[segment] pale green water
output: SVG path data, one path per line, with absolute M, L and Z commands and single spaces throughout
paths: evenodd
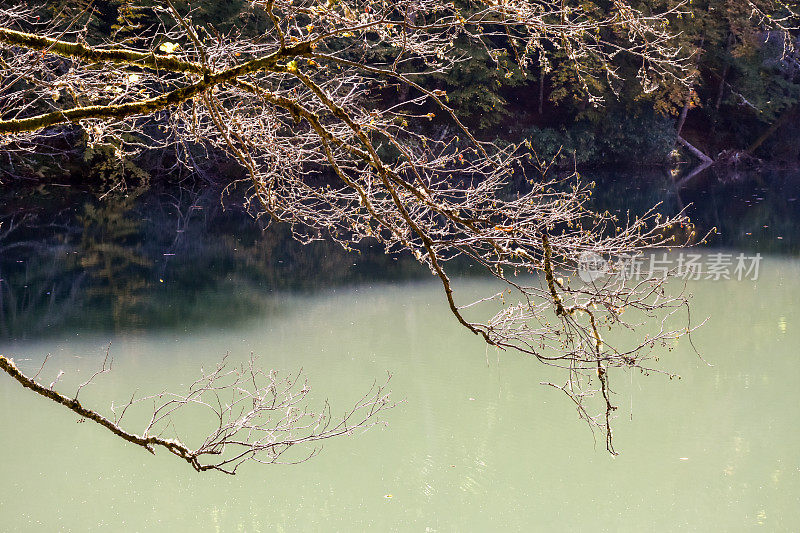
M 692 283 L 696 316 L 713 315 L 695 339 L 712 368 L 700 361 L 684 344 L 661 359 L 660 366 L 680 373 L 682 381 L 621 373 L 614 383 L 620 405 L 615 437 L 620 457 L 611 457 L 593 438 L 564 396 L 537 383 L 555 375 L 540 364 L 517 355 L 486 353 L 482 344 L 458 326 L 448 313 L 438 286 L 431 281 L 341 288 L 314 295 L 268 297 L 269 313 L 233 327 L 207 327 L 180 334 L 173 331 L 68 336 L 0 345 L 0 352 L 15 358 L 23 369 L 34 372 L 45 353 L 52 352 L 51 373 L 64 368 L 71 384 L 95 369 L 111 340 L 116 370 L 87 392 L 84 402 L 104 407 L 137 389 L 144 393 L 181 385 L 228 350 L 239 361 L 255 350 L 265 366 L 289 370 L 304 368 L 318 397 L 342 409 L 388 370 L 395 398 L 407 401 L 385 415 L 389 427 L 327 443 L 321 455 L 299 466 L 250 466 L 235 477 L 195 471 L 164 452 L 154 457 L 90 424 L 76 424 L 76 417 L 0 376 L 0 449 L 4 450 L 0 470 L 0 531 L 796 531 L 800 525 L 800 352 L 800 261 L 772 258 L 763 262 L 760 280 Z M 471 280 L 460 284 L 478 292 L 484 282 Z

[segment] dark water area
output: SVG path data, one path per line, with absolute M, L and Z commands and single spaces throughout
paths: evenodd
M 221 327 L 265 311 L 263 295 L 285 291 L 305 291 L 374 279 L 400 279 L 420 275 L 421 267 L 409 258 L 389 257 L 365 245 L 362 253 L 349 253 L 330 243 L 314 242 L 304 246 L 292 239 L 287 227 L 276 225 L 265 227 L 230 197 L 223 197 L 219 190 L 155 189 L 107 196 L 55 186 L 31 188 L 4 189 L 0 196 L 0 339 L 17 340 L 38 336 L 59 335 L 66 331 L 117 331 L 168 328 L 187 330 L 213 325 Z
M 313 291 L 377 281 L 430 278 L 430 273 L 408 256 L 390 257 L 379 247 L 364 245 L 359 253 L 348 252 L 326 241 L 302 245 L 293 240 L 287 228 L 276 224 L 265 229 L 234 197 L 213 189 L 161 188 L 106 194 L 45 185 L 34 188 L 3 186 L 0 197 L 0 340 L 13 341 L 70 334 L 176 329 L 184 331 L 235 324 L 255 314 L 281 313 L 278 305 L 272 310 L 266 295 L 289 291 Z M 641 214 L 656 204 L 667 215 L 686 209 L 701 234 L 716 227 L 708 247 L 794 256 L 800 254 L 800 173 L 778 172 L 720 176 L 709 170 L 683 183 L 667 171 L 597 172 L 582 178 L 595 181 L 594 206 L 621 214 Z M 472 269 L 462 265 L 457 272 L 468 273 Z
M 709 169 L 684 182 L 679 175 L 674 177 L 667 169 L 624 174 L 609 172 L 586 174 L 583 178 L 595 180 L 594 203 L 596 209 L 607 209 L 620 215 L 642 213 L 660 202 L 658 210 L 666 214 L 674 214 L 685 210 L 701 235 L 715 229 L 707 242 L 706 247 L 795 256 L 800 254 L 800 235 L 797 230 L 800 225 L 800 171 L 789 171 L 722 173 Z

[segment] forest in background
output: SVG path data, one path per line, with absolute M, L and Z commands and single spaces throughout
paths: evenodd
M 453 70 L 429 80 L 429 88 L 443 91 L 464 122 L 486 140 L 515 143 L 528 141 L 541 160 L 567 167 L 667 166 L 678 160 L 689 161 L 695 156 L 675 146 L 679 134 L 707 155 L 722 162 L 796 167 L 800 159 L 798 108 L 800 97 L 800 55 L 789 45 L 798 41 L 795 30 L 778 31 L 763 15 L 779 17 L 781 4 L 771 1 L 691 0 L 669 19 L 683 50 L 691 52 L 694 73 L 690 90 L 680 83 L 648 86 L 635 61 L 618 56 L 617 81 L 595 77 L 579 80 L 563 51 L 554 47 L 541 51 L 539 59 L 520 66 L 513 45 L 499 42 L 494 50 L 463 43 L 468 52 Z M 48 159 L 47 150 L 2 158 L 0 172 L 11 178 L 85 182 L 87 174 L 100 181 L 149 180 L 152 175 L 177 178 L 170 153 L 146 152 L 134 160 L 120 160 L 101 147 L 90 147 L 78 132 L 66 141 L 70 143 L 65 160 L 62 146 L 57 157 Z M 109 0 L 61 0 L 43 3 L 42 16 L 68 19 L 89 13 L 87 39 L 91 44 L 112 38 L 136 48 L 136 36 L 152 22 L 142 8 L 149 1 Z M 224 34 L 232 29 L 257 34 L 268 23 L 243 0 L 175 3 L 181 10 L 191 11 L 194 22 Z M 209 158 L 205 180 L 225 182 L 242 172 L 222 155 Z M 425 134 L 441 138 L 453 133 L 453 124 L 432 112 Z M 375 89 L 375 98 L 385 103 L 409 97 L 408 86 L 388 86 Z M 587 17 L 601 17 L 608 13 L 607 2 L 597 0 L 580 3 Z M 678 3 L 671 0 L 646 0 L 635 5 L 645 12 L 666 10 Z M 372 62 L 390 53 L 376 47 Z M 604 37 L 613 42 L 613 34 Z

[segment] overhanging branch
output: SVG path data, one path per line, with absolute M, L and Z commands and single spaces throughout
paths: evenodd
M 175 72 L 202 74 L 208 70 L 200 64 L 181 60 L 171 55 L 164 55 L 151 52 L 143 52 L 120 48 L 113 48 L 105 49 L 87 46 L 81 43 L 74 43 L 0 27 L 0 42 L 9 45 L 59 55 L 63 57 L 86 60 L 92 62 L 107 62 Z

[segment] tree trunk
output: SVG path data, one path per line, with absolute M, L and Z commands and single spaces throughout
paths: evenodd
M 538 114 L 542 116 L 543 110 L 544 88 L 544 70 L 540 68 L 539 83 L 539 87 L 538 110 Z
M 715 101 L 715 110 L 718 111 L 719 110 L 724 93 L 724 90 L 728 73 L 730 69 L 730 62 L 727 60 L 722 72 L 717 94 Z M 726 45 L 726 52 L 729 50 L 733 43 L 733 34 L 729 34 L 728 39 Z
M 691 100 L 691 88 L 689 95 L 680 113 L 676 127 L 676 133 L 680 141 L 680 137 L 687 115 Z
M 749 146 L 745 152 L 751 155 L 770 137 L 793 116 L 796 106 L 791 108 L 787 108 L 779 118 L 757 139 Z
M 408 26 L 416 24 L 418 12 L 418 7 L 416 3 L 411 3 L 408 7 L 405 14 L 404 32 L 409 32 Z M 408 99 L 410 92 L 410 85 L 406 83 L 401 82 L 398 88 L 399 101 L 404 101 Z
M 677 138 L 677 142 L 685 147 L 692 153 L 697 157 L 707 163 L 712 163 L 713 159 L 694 146 L 679 135 Z

